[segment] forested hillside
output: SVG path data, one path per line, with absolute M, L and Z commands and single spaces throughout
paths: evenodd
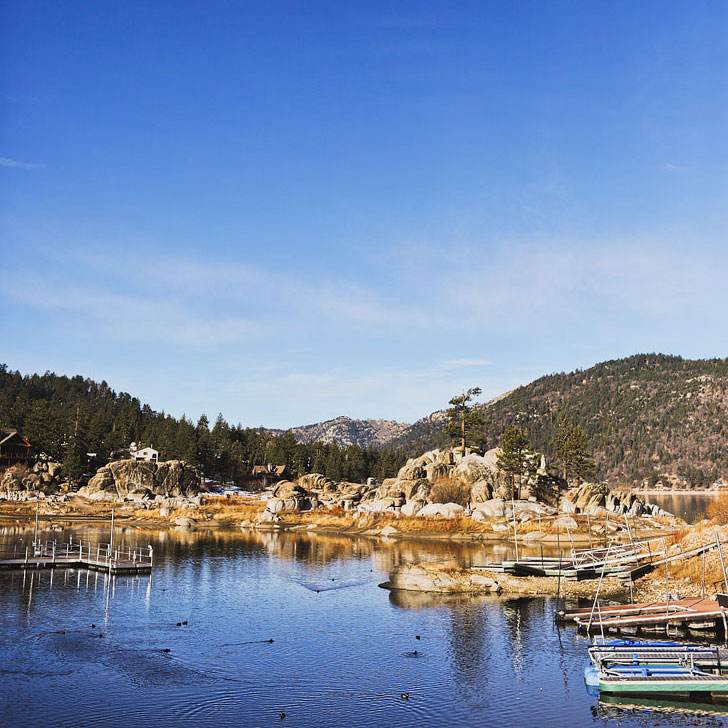
M 140 447 L 151 445 L 159 451 L 162 459 L 182 459 L 200 466 L 206 476 L 222 480 L 248 481 L 253 465 L 287 465 L 289 478 L 308 472 L 319 472 L 334 480 L 362 481 L 370 476 L 380 478 L 393 476 L 404 461 L 404 455 L 398 451 L 316 442 L 298 443 L 292 433 L 273 433 L 262 428 L 245 428 L 240 425 L 230 426 L 220 414 L 212 426 L 204 414 L 195 422 L 184 416 L 179 419 L 152 409 L 127 393 L 116 393 L 104 382 L 98 383 L 80 376 L 70 378 L 49 373 L 24 376 L 0 364 L 0 426 L 19 430 L 31 443 L 33 456 L 44 454 L 63 463 L 73 476 L 91 472 L 107 462 L 112 451 L 125 448 L 135 441 Z
M 497 445 L 506 426 L 517 423 L 525 426 L 536 449 L 548 453 L 560 416 L 581 425 L 590 437 L 599 477 L 614 484 L 628 483 L 645 478 L 654 483 L 663 474 L 684 478 L 693 486 L 708 485 L 728 472 L 728 359 L 688 360 L 673 356 L 645 354 L 598 364 L 586 370 L 545 376 L 485 406 L 488 446 Z M 413 454 L 445 442 L 440 421 L 426 418 L 415 424 L 406 434 L 387 443 L 391 447 L 401 447 Z
M 405 428 L 394 423 L 384 423 L 390 432 L 400 432 L 378 448 L 344 444 L 357 434 L 356 427 L 372 429 L 372 421 L 354 421 L 344 417 L 346 438 L 341 442 L 298 442 L 293 433 L 229 425 L 220 415 L 212 425 L 204 415 L 196 422 L 154 411 L 127 393 L 115 393 L 106 383 L 51 374 L 23 376 L 0 366 L 0 425 L 19 429 L 31 442 L 35 454 L 42 452 L 65 463 L 72 472 L 90 471 L 107 461 L 110 452 L 136 441 L 140 446 L 153 445 L 164 459 L 179 458 L 200 465 L 207 476 L 244 482 L 255 464 L 286 464 L 290 477 L 305 472 L 320 472 L 333 479 L 361 481 L 370 476 L 380 478 L 393 476 L 407 455 L 450 443 L 443 431 L 446 415 L 438 411 Z M 693 486 L 707 485 L 728 474 L 728 360 L 687 360 L 673 356 L 647 354 L 602 363 L 582 371 L 547 375 L 485 405 L 487 447 L 496 446 L 508 424 L 523 424 L 536 448 L 550 455 L 552 439 L 561 416 L 582 427 L 591 439 L 598 477 L 616 485 L 647 479 L 652 482 L 664 475 L 684 478 Z M 86 453 L 97 453 L 89 464 Z

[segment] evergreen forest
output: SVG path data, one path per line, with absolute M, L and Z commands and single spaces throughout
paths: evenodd
M 104 380 L 99 383 L 79 376 L 69 377 L 52 373 L 24 375 L 0 365 L 0 424 L 7 429 L 17 429 L 31 442 L 33 457 L 44 456 L 64 464 L 66 471 L 76 478 L 92 475 L 99 468 L 135 441 L 138 447 L 153 446 L 160 454 L 160 460 L 181 459 L 199 466 L 205 476 L 222 482 L 249 483 L 253 465 L 286 465 L 286 477 L 291 478 L 309 472 L 318 472 L 334 480 L 361 482 L 370 477 L 381 479 L 394 475 L 407 458 L 401 450 L 362 448 L 356 445 L 340 446 L 335 443 L 298 443 L 291 432 L 275 433 L 265 429 L 230 425 L 220 414 L 212 424 L 204 414 L 195 422 L 184 415 L 178 419 L 168 414 L 155 411 L 127 393 L 115 393 Z

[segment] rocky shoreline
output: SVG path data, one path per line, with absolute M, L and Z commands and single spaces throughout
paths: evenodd
M 517 577 L 484 569 L 465 569 L 453 564 L 432 562 L 421 564 L 406 564 L 395 568 L 390 574 L 390 580 L 379 585 L 383 589 L 430 593 L 470 595 L 495 594 L 529 596 L 593 597 L 597 587 L 596 580 L 579 582 L 575 581 L 560 580 L 556 577 Z M 629 595 L 629 589 L 616 577 L 604 578 L 599 593 L 605 598 L 618 599 Z
M 313 530 L 370 537 L 486 542 L 518 540 L 520 544 L 586 547 L 608 541 L 647 537 L 683 526 L 683 522 L 629 493 L 610 492 L 604 485 L 588 483 L 572 488 L 548 470 L 542 455 L 533 475 L 517 487 L 497 466 L 498 449 L 480 455 L 477 451 L 455 448 L 430 451 L 408 461 L 394 477 L 377 484 L 336 482 L 315 473 L 302 476 L 295 482 L 284 480 L 277 483 L 271 492 L 255 497 L 225 496 L 202 491 L 199 471 L 182 461 L 151 462 L 126 459 L 105 465 L 77 492 L 60 481 L 60 464 L 38 462 L 30 472 L 7 472 L 0 484 L 0 519 L 34 516 L 37 501 L 41 517 L 90 520 L 108 517 L 113 507 L 118 518 L 145 526 L 193 528 L 239 527 L 263 530 Z

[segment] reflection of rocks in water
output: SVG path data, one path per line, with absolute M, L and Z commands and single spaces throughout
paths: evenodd
M 474 602 L 482 603 L 486 600 L 494 600 L 498 597 L 476 596 L 464 594 L 454 594 L 412 591 L 396 589 L 389 592 L 389 601 L 394 606 L 405 609 L 418 609 L 440 607 L 449 607 L 470 604 Z
M 487 622 L 487 606 L 482 599 L 471 599 L 464 603 L 454 606 L 450 612 L 449 633 L 450 637 L 449 656 L 453 673 L 453 680 L 465 697 L 488 689 L 488 669 L 493 641 L 492 632 Z

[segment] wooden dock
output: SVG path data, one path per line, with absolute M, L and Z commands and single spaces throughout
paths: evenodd
M 562 623 L 574 623 L 582 630 L 590 633 L 601 632 L 643 631 L 652 633 L 666 630 L 670 628 L 683 628 L 695 630 L 712 630 L 723 629 L 728 635 L 728 626 L 726 622 L 726 610 L 715 601 L 698 598 L 690 598 L 664 602 L 656 602 L 593 607 L 583 609 L 563 610 L 556 613 L 557 620 Z
M 55 541 L 38 541 L 21 548 L 16 544 L 11 551 L 9 547 L 5 547 L 0 553 L 0 570 L 28 570 L 66 568 L 80 568 L 117 574 L 135 574 L 151 572 L 153 564 L 153 550 L 151 546 L 145 547 L 114 546 L 106 544 L 70 540 L 63 543 Z
M 640 542 L 612 545 L 607 548 L 571 550 L 570 554 L 559 557 L 547 556 L 523 556 L 517 559 L 472 567 L 507 573 L 517 576 L 556 577 L 570 581 L 576 581 L 606 577 L 618 577 L 626 581 L 635 580 L 659 567 L 664 567 L 670 563 L 698 556 L 714 549 L 722 549 L 719 539 L 709 541 L 687 551 L 679 550 L 670 555 L 665 538 L 660 538 Z

